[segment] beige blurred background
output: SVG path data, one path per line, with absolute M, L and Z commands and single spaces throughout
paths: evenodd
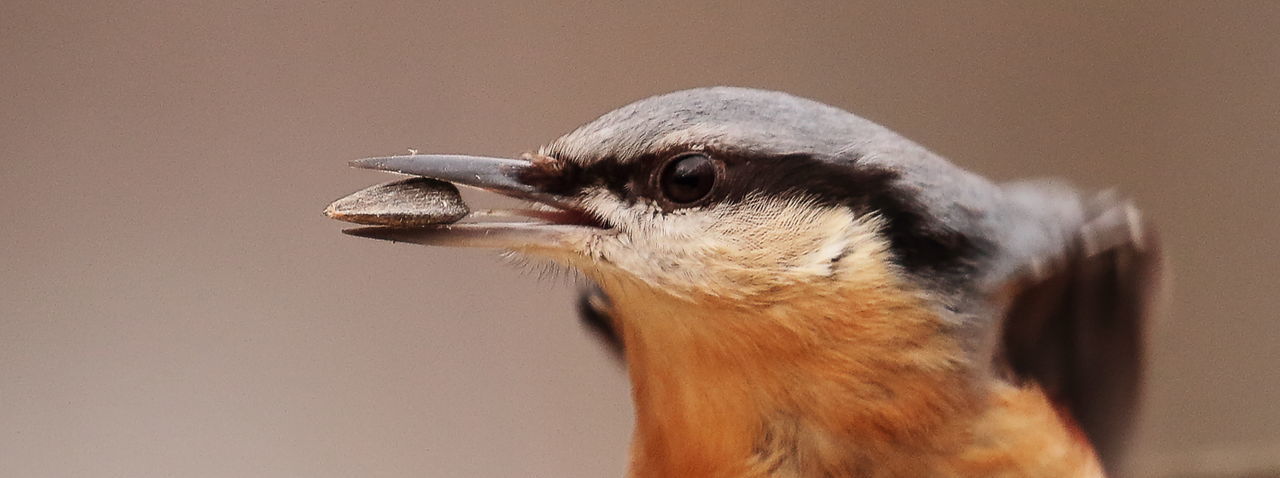
M 785 90 L 856 111 L 995 179 L 1053 174 L 1092 188 L 1118 187 L 1137 197 L 1162 228 L 1177 280 L 1169 311 L 1155 332 L 1149 401 L 1134 463 L 1142 476 L 1272 476 L 1280 471 L 1280 292 L 1280 231 L 1275 204 L 1280 195 L 1280 2 L 1098 4 L 1054 7 L 988 3 L 635 5 L 570 2 L 526 4 L 171 2 L 7 2 L 0 7 L 0 466 L 13 477 L 621 477 L 632 418 L 624 374 L 580 328 L 572 311 L 573 285 L 507 267 L 491 253 L 420 248 L 351 238 L 319 213 L 327 201 L 387 177 L 345 168 L 348 159 L 413 149 L 511 155 L 534 147 L 614 107 L 645 96 L 700 85 L 727 84 Z

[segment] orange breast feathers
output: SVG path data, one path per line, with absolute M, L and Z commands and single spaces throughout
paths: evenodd
M 689 300 L 635 293 L 615 294 L 637 410 L 631 477 L 990 477 L 994 476 L 1097 477 L 1102 474 L 1091 449 L 1064 422 L 1038 388 L 1011 386 L 989 375 L 961 346 L 954 326 L 915 295 L 887 280 L 864 282 L 862 288 L 821 294 L 822 300 L 789 301 L 768 306 L 744 308 L 737 302 L 718 302 L 712 298 Z

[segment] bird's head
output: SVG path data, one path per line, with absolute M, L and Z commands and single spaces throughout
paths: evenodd
M 420 155 L 360 160 L 355 165 L 441 179 L 533 201 L 541 206 L 520 213 L 538 220 L 519 223 L 467 223 L 419 228 L 367 228 L 350 231 L 356 235 L 435 245 L 495 247 L 547 258 L 579 269 L 608 290 L 645 290 L 684 299 L 715 298 L 752 308 L 812 293 L 834 293 L 845 285 L 891 270 L 937 277 L 963 268 L 972 244 L 959 232 L 941 221 L 949 211 L 928 208 L 928 185 L 903 181 L 922 170 L 951 167 L 920 147 L 875 124 L 838 109 L 782 93 L 736 88 L 703 88 L 653 97 L 614 110 L 520 159 Z

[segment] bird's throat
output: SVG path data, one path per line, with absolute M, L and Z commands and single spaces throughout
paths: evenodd
M 973 457 L 994 454 L 1004 466 L 1023 469 L 1008 450 L 989 451 L 992 446 L 1018 442 L 1017 427 L 977 426 L 984 423 L 1020 425 L 1020 420 L 993 420 L 1011 413 L 1033 413 L 1063 428 L 1042 394 L 999 396 L 971 365 L 945 322 L 910 293 L 896 296 L 879 289 L 860 297 L 857 291 L 804 302 L 805 310 L 788 304 L 746 309 L 709 300 L 693 301 L 635 294 L 614 295 L 622 327 L 635 403 L 636 421 L 631 477 L 967 476 Z M 1038 450 L 1029 450 L 1026 459 L 1039 462 Z M 999 471 L 980 467 L 982 473 L 1000 477 Z M 975 436 L 975 429 L 992 436 Z M 1060 441 L 1073 441 L 1067 432 Z M 1091 457 L 1086 445 L 1082 456 Z

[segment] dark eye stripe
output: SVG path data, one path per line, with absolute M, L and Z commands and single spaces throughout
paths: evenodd
M 621 164 L 608 158 L 573 165 L 561 177 L 551 178 L 559 193 L 569 194 L 593 185 L 602 185 L 614 191 L 626 202 L 647 199 L 656 201 L 668 210 L 703 205 L 712 202 L 736 203 L 754 194 L 783 198 L 800 195 L 822 204 L 848 207 L 859 214 L 876 213 L 886 220 L 885 236 L 890 241 L 898 263 L 910 271 L 939 273 L 962 276 L 991 246 L 983 241 L 944 227 L 939 221 L 929 218 L 926 209 L 916 202 L 913 194 L 897 185 L 898 173 L 862 165 L 853 166 L 854 158 L 838 162 L 805 154 L 763 155 L 733 151 L 681 152 L 677 150 L 649 155 Z M 717 173 L 708 191 L 697 197 L 703 187 L 703 160 L 693 158 L 709 158 Z M 672 175 L 681 177 L 673 187 L 660 179 L 672 168 Z M 676 164 L 687 159 L 689 164 Z

